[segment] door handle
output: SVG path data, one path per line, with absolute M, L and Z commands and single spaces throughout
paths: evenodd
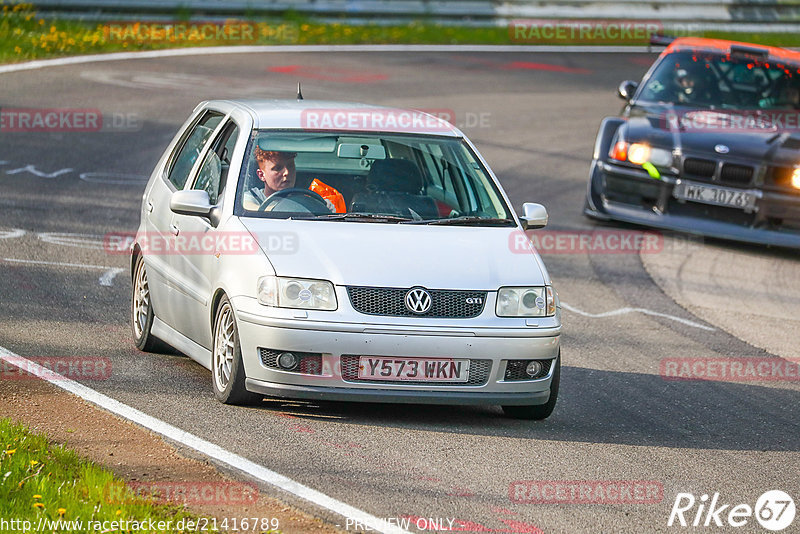
M 171 224 L 170 227 L 171 233 L 176 236 L 179 235 L 180 230 L 179 229 L 175 224 Z
M 152 202 L 148 200 L 146 203 L 146 209 L 147 213 L 152 213 L 154 208 L 154 206 Z

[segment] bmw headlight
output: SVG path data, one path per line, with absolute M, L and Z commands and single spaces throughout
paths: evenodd
M 310 309 L 332 311 L 337 309 L 337 302 L 333 285 L 329 281 L 271 276 L 265 276 L 258 279 L 257 295 L 259 303 L 269 306 L 287 308 Z
M 609 156 L 613 159 L 623 161 L 628 161 L 638 165 L 642 165 L 649 162 L 658 167 L 667 168 L 671 166 L 673 162 L 673 155 L 671 151 L 660 148 L 655 148 L 643 143 L 634 143 L 630 144 L 623 141 L 619 141 L 610 149 Z
M 556 307 L 553 289 L 549 286 L 540 287 L 507 287 L 499 288 L 496 307 L 496 315 L 503 317 L 528 317 L 533 316 L 542 317 L 555 315 Z

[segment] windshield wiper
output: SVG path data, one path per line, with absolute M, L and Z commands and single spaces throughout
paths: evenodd
M 379 221 L 395 223 L 410 221 L 413 220 L 409 218 L 390 215 L 363 213 L 333 213 L 329 214 L 325 214 L 309 217 L 304 217 L 301 219 L 310 220 L 354 220 L 352 221 L 362 220 Z
M 475 216 L 460 216 L 462 217 L 435 219 L 419 220 L 410 220 L 406 222 L 402 222 L 399 224 L 414 224 L 437 225 L 465 225 L 478 224 L 482 226 L 502 226 L 517 225 L 513 219 L 505 218 L 491 218 Z

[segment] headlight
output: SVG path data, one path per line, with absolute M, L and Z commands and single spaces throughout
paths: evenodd
M 795 169 L 794 170 L 791 176 L 791 186 L 797 189 L 800 189 L 800 167 L 799 167 Z
M 499 288 L 496 307 L 496 315 L 503 317 L 524 317 L 535 316 L 542 317 L 555 315 L 556 309 L 554 294 L 552 287 L 507 287 Z
M 630 144 L 623 141 L 618 141 L 610 150 L 609 155 L 611 158 L 619 161 L 628 161 L 638 165 L 642 165 L 649 162 L 658 167 L 670 167 L 673 162 L 673 154 L 668 150 L 660 148 L 655 148 L 643 143 L 634 143 Z
M 311 309 L 332 311 L 337 309 L 337 302 L 333 285 L 329 281 L 269 276 L 265 276 L 258 279 L 257 293 L 259 303 L 269 306 L 287 308 Z

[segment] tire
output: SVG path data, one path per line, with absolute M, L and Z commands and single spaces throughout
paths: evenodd
M 143 256 L 139 255 L 136 259 L 132 284 L 131 309 L 131 322 L 134 344 L 139 350 L 147 352 L 158 352 L 165 348 L 165 344 L 151 333 L 154 317 L 153 307 L 150 298 L 149 286 Z
M 251 404 L 262 398 L 258 395 L 247 391 L 245 387 L 246 376 L 242 359 L 241 350 L 234 312 L 229 300 L 225 295 L 220 302 L 214 319 L 212 348 L 212 386 L 216 399 L 224 404 L 239 405 Z
M 545 419 L 551 415 L 556 405 L 559 390 L 561 362 L 559 350 L 559 354 L 555 361 L 555 369 L 553 373 L 550 389 L 550 396 L 548 400 L 545 404 L 537 405 L 511 406 L 501 406 L 506 416 L 517 419 L 534 420 L 541 420 Z

